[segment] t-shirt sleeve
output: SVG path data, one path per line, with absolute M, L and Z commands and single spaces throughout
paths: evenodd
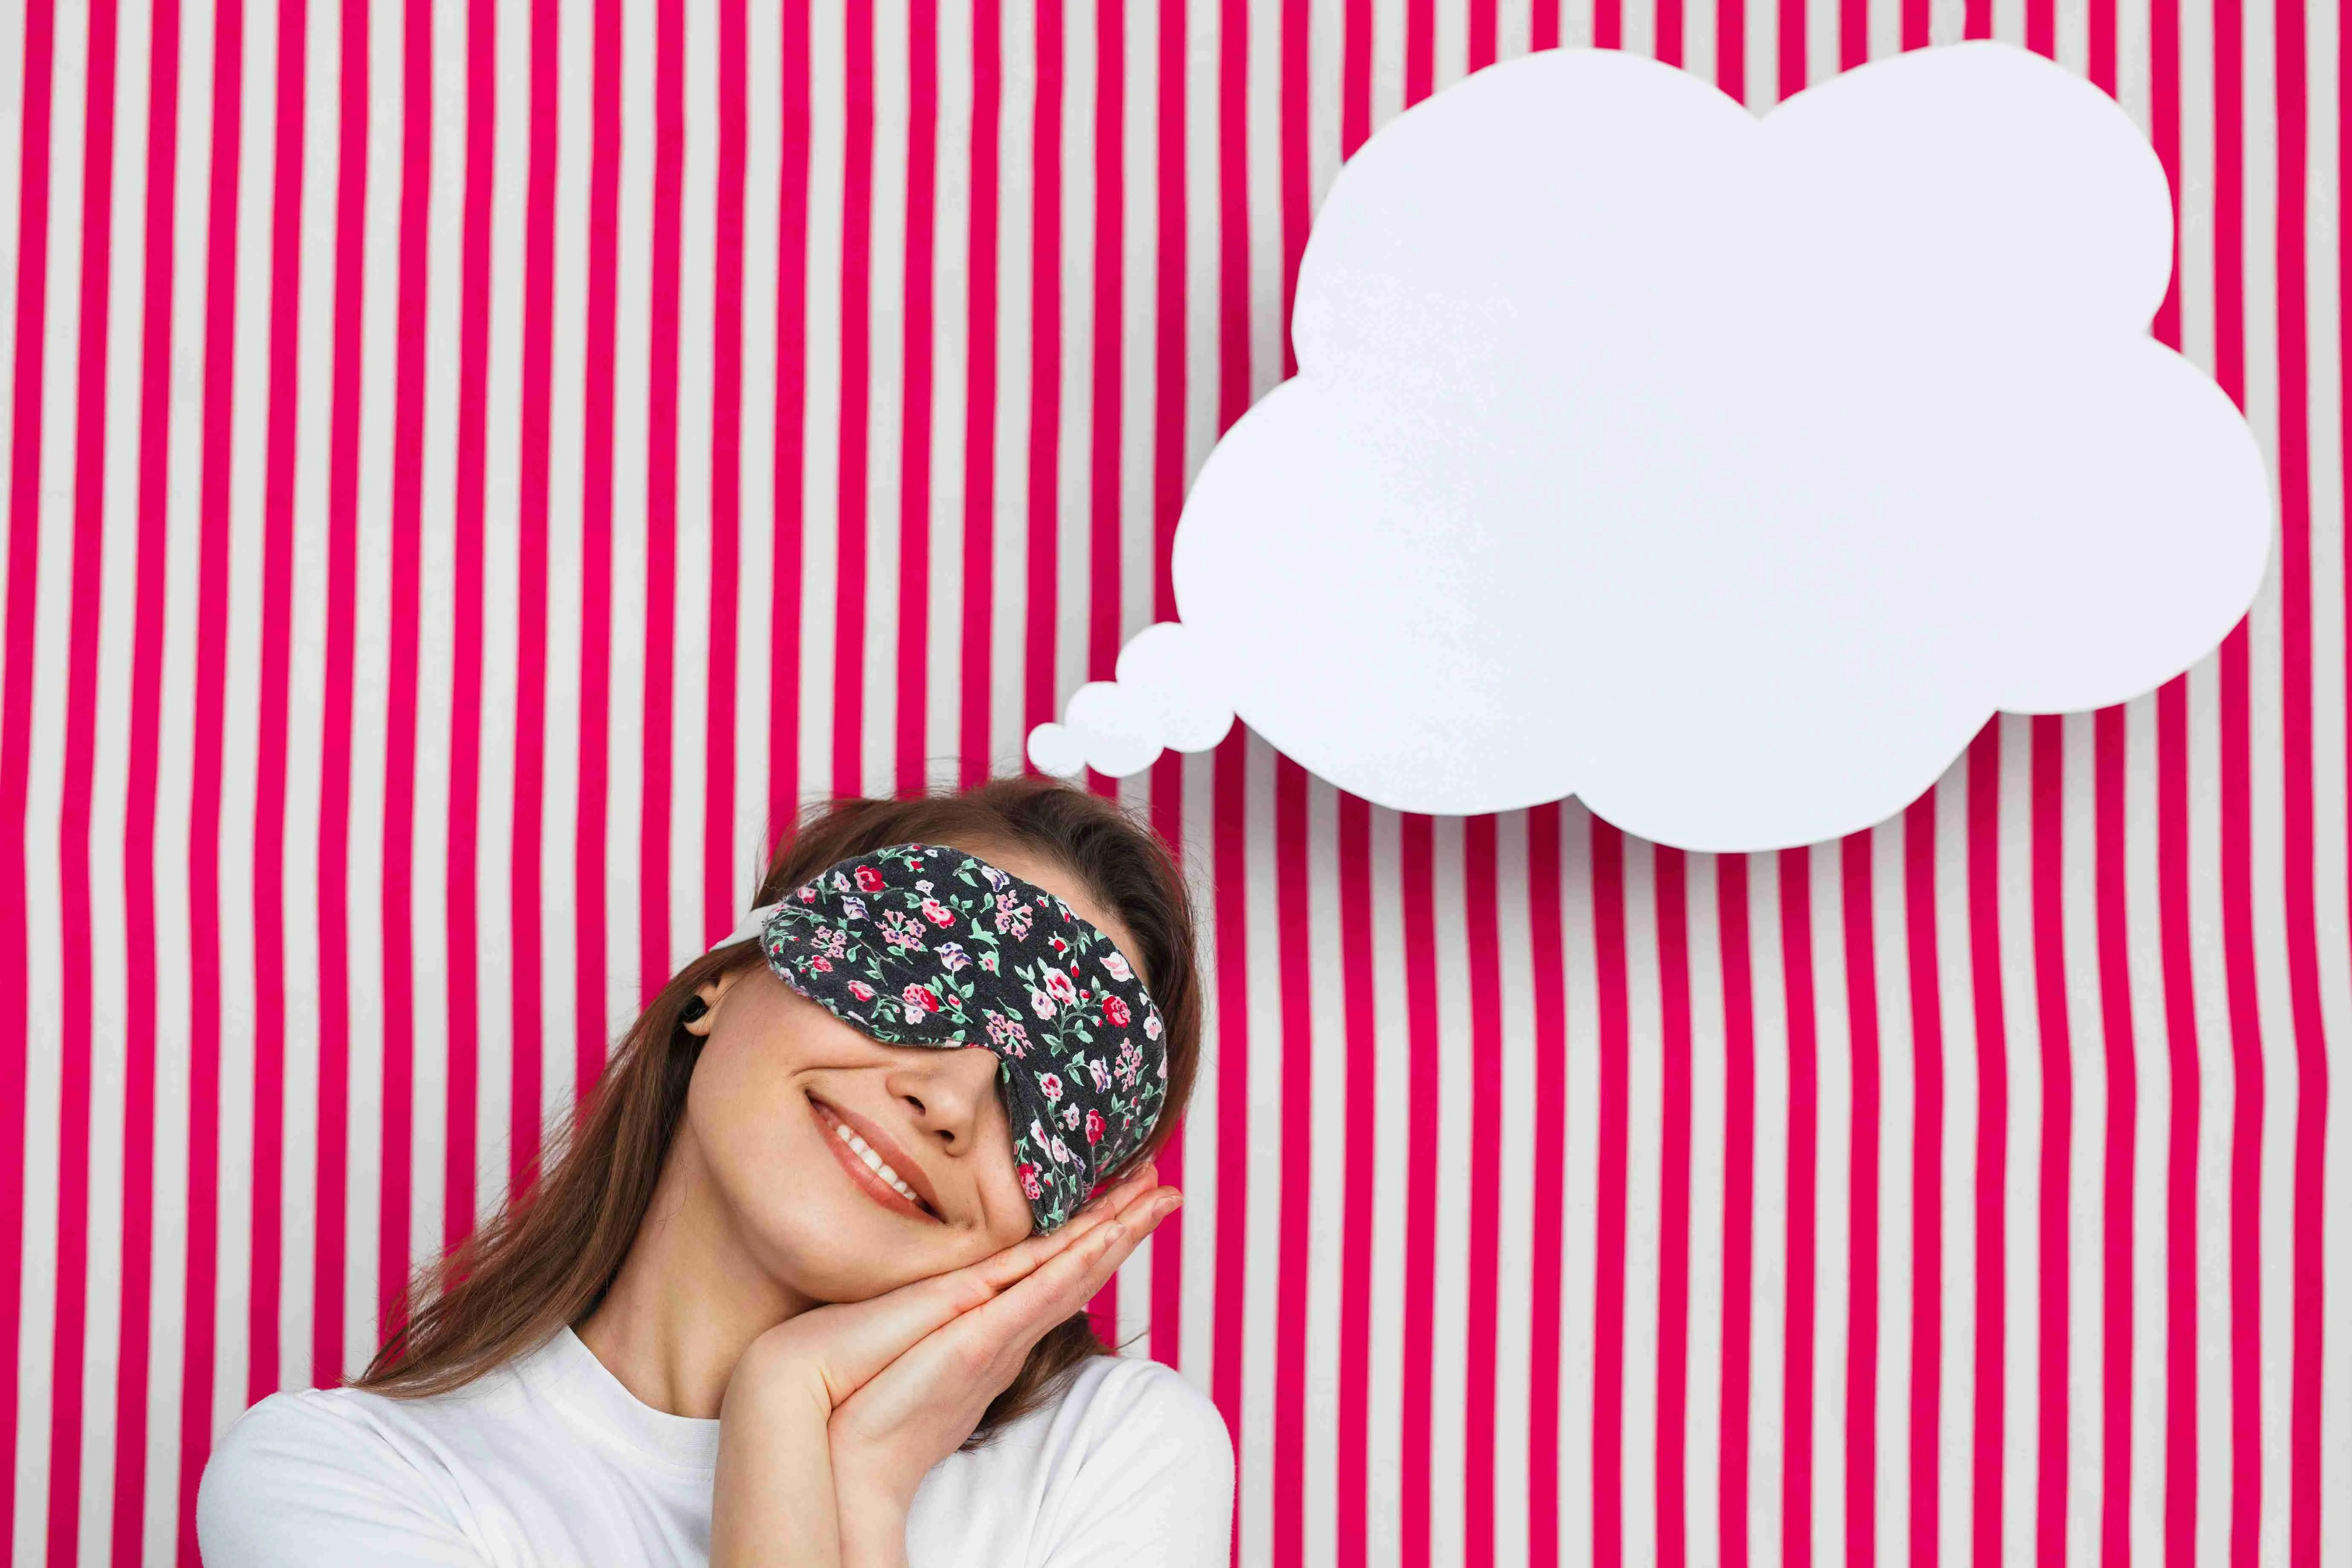
M 394 1564 L 484 1565 L 488 1560 L 449 1514 L 417 1466 L 357 1412 L 338 1407 L 328 1395 L 280 1393 L 260 1402 L 237 1419 L 217 1442 L 200 1482 L 196 1511 L 198 1542 L 206 1568 L 281 1568 L 331 1563 L 339 1568 L 392 1568 Z
M 1096 1394 L 1089 1423 L 1100 1418 L 1099 1438 L 1076 1454 L 1076 1471 L 1057 1486 L 1061 1501 L 1036 1563 L 1043 1568 L 1224 1568 L 1231 1559 L 1235 1462 L 1231 1435 L 1217 1405 L 1172 1367 L 1138 1359 L 1114 1370 Z

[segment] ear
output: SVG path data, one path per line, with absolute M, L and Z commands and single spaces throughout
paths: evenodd
M 725 973 L 714 980 L 707 981 L 698 987 L 696 994 L 704 1005 L 702 1010 L 685 1020 L 682 1026 L 689 1033 L 707 1039 L 714 1025 L 721 999 L 741 975 L 749 972 L 749 966 L 742 966 Z

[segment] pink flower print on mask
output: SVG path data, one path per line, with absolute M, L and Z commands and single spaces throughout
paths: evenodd
M 1160 1017 L 1155 1011 L 1148 1011 L 1143 1025 L 1143 1031 L 1148 1038 L 1157 1039 L 1162 1032 Z M 1161 1076 L 1165 1077 L 1163 1069 Z
M 1042 1019 L 1051 1018 L 1055 1010 L 1054 1002 L 1045 992 L 1032 988 L 1029 994 L 1029 998 L 1034 1013 Z
M 1108 995 L 1104 998 L 1103 1006 L 1104 1016 L 1108 1024 L 1115 1027 L 1124 1027 L 1130 1022 L 1131 1013 L 1124 1000 L 1116 995 Z
M 929 989 L 918 984 L 910 984 L 902 990 L 901 998 L 908 1010 L 908 1022 L 918 1022 L 923 1014 L 939 1011 L 940 1007 L 940 998 Z
M 1034 1163 L 1024 1162 L 1017 1166 L 1021 1185 L 1026 1197 L 1034 1201 L 1043 1195 L 1044 1188 L 1038 1173 L 1039 1168 Z
M 921 930 L 903 910 L 893 910 L 885 911 L 883 918 L 883 937 L 886 943 L 895 950 L 908 952 L 924 950 L 926 945 Z
M 1045 989 L 1056 1001 L 1066 1005 L 1075 1002 L 1077 997 L 1076 986 L 1063 971 L 1049 966 L 1043 969 L 1042 975 Z
M 971 963 L 971 957 L 959 943 L 948 942 L 940 945 L 935 952 L 946 972 L 951 973 Z
M 1031 923 L 1031 911 L 1012 892 L 999 893 L 996 900 L 997 910 L 994 919 L 995 931 L 1018 940 L 1028 935 Z
M 1085 1114 L 1085 1136 L 1089 1148 L 1100 1142 L 1106 1130 L 1106 1124 L 1099 1111 L 1090 1109 Z
M 854 996 L 862 1001 L 873 999 L 877 994 L 874 988 L 861 981 L 853 980 L 848 983 L 848 988 Z
M 956 916 L 934 899 L 926 898 L 919 907 L 925 919 L 939 926 L 950 927 L 956 923 Z
M 1099 961 L 1103 969 L 1116 981 L 1123 983 L 1130 981 L 1133 977 L 1132 971 L 1124 957 L 1116 952 L 1104 953 Z
M 881 891 L 885 886 L 882 877 L 871 868 L 862 866 L 856 868 L 855 875 L 857 887 L 860 891 L 870 893 Z
M 1057 1101 L 1062 1098 L 1063 1085 L 1058 1076 L 1051 1073 L 1038 1075 L 1038 1086 L 1048 1101 Z
M 1077 1128 L 1081 1114 L 1080 1107 L 1074 1103 L 1064 1110 L 1063 1116 L 1063 1124 L 1065 1128 L 1074 1131 Z

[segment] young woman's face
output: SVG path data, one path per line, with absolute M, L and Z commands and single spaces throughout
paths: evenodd
M 856 1301 L 978 1260 L 1029 1236 L 1034 1219 L 1013 1167 L 1011 1130 L 997 1091 L 998 1058 L 984 1047 L 943 1048 L 882 1044 L 791 989 L 763 963 L 753 963 L 701 989 L 711 1009 L 688 1027 L 707 1037 L 689 1087 L 677 1153 L 696 1164 L 734 1241 L 764 1275 L 817 1301 Z M 1057 895 L 1132 956 L 1131 936 L 1067 870 L 1015 849 L 973 842 L 961 847 Z M 924 1203 L 910 1205 L 838 1134 L 841 1124 L 856 1132 Z

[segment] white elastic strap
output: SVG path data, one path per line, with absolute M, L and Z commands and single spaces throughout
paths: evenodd
M 760 936 L 769 916 L 782 906 L 782 901 L 779 900 L 751 910 L 735 931 L 714 945 L 712 951 L 741 942 L 755 939 Z

